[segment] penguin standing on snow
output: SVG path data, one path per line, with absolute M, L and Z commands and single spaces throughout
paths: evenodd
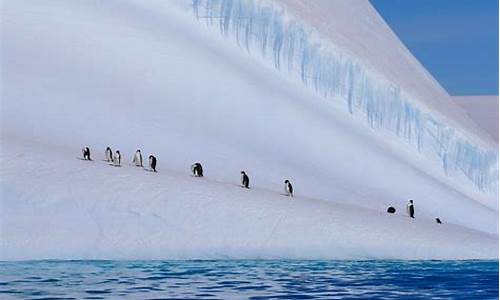
M 414 218 L 415 208 L 414 210 L 413 200 L 409 200 L 409 204 L 408 202 L 406 209 L 407 209 L 407 212 L 410 218 Z
M 121 155 L 119 150 L 116 150 L 115 154 L 112 161 L 113 161 L 115 166 L 120 166 L 121 164 Z
M 82 149 L 83 159 L 86 160 L 92 160 L 90 156 L 90 151 L 89 147 L 85 147 Z
M 155 156 L 151 155 L 149 157 L 149 165 L 151 169 L 153 172 L 157 172 L 156 170 L 157 160 Z
M 284 183 L 285 194 L 288 196 L 293 197 L 293 189 L 292 185 L 289 180 L 285 180 Z
M 134 162 L 137 167 L 143 167 L 143 162 L 142 155 L 140 149 L 138 149 L 134 155 L 133 160 L 133 164 Z
M 107 147 L 105 151 L 105 157 L 107 162 L 113 162 L 113 155 L 112 151 L 110 147 Z
M 196 163 L 191 166 L 191 168 L 192 172 L 195 177 L 203 177 L 203 169 L 201 164 L 200 163 Z
M 247 174 L 246 175 L 245 171 L 241 171 L 241 181 L 242 187 L 249 189 L 249 178 Z

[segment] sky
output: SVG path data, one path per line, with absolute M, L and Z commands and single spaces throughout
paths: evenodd
M 369 0 L 411 52 L 441 84 L 451 95 L 498 95 L 498 42 L 498 0 Z

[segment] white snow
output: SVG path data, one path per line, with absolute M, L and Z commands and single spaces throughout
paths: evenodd
M 214 29 L 203 26 L 190 14 L 169 1 L 93 0 L 5 1 L 3 9 L 2 88 L 1 259 L 82 258 L 362 258 L 496 258 L 498 238 L 498 196 L 473 190 L 465 180 L 445 176 L 439 166 L 383 132 L 376 132 L 349 115 L 337 104 L 329 102 L 241 49 Z M 154 154 L 158 159 L 158 175 L 132 166 L 132 156 L 139 147 L 144 157 Z M 109 166 L 103 161 L 105 146 L 120 150 L 125 164 L 120 168 Z M 203 163 L 206 179 L 189 177 L 189 166 L 196 161 Z M 408 199 L 415 199 L 417 220 L 411 220 L 401 214 Z M 280 195 L 284 179 L 291 179 L 296 195 L 293 200 Z M 253 189 L 249 191 L 237 187 L 242 168 L 249 174 Z M 90 146 L 95 162 L 77 159 L 83 146 Z M 390 204 L 398 208 L 398 216 L 385 215 L 385 211 Z M 435 225 L 434 217 L 439 217 L 445 224 Z
M 387 79 L 403 89 L 407 93 L 429 108 L 447 118 L 447 121 L 477 137 L 481 137 L 485 141 L 490 141 L 492 137 L 489 136 L 469 118 L 459 106 L 455 105 L 454 100 L 411 53 L 392 31 L 368 0 L 349 0 L 345 1 L 317 0 L 312 1 L 306 0 L 278 0 L 281 4 L 289 9 L 294 14 L 305 20 L 323 35 L 327 37 L 336 45 L 353 56 L 361 60 L 368 67 L 382 73 Z
M 344 109 L 362 122 L 379 131 L 389 132 L 403 143 L 412 146 L 416 152 L 442 166 L 442 172 L 451 177 L 465 177 L 473 187 L 485 191 L 498 192 L 498 152 L 490 137 L 486 134 L 448 97 L 442 99 L 432 91 L 443 92 L 437 83 L 419 75 L 428 74 L 414 59 L 403 68 L 398 68 L 398 76 L 408 80 L 391 81 L 390 68 L 373 68 L 374 62 L 367 65 L 366 61 L 390 61 L 379 58 L 387 56 L 370 51 L 362 52 L 358 57 L 339 47 L 335 38 L 328 38 L 301 20 L 269 1 L 241 0 L 237 1 L 199 0 L 189 2 L 191 10 L 201 22 L 218 29 L 225 36 L 231 36 L 243 49 L 263 57 L 267 63 L 291 78 L 295 79 L 329 101 L 344 105 Z M 409 55 L 386 26 L 376 26 L 382 23 L 366 0 L 353 1 L 317 2 L 326 4 L 319 7 L 325 11 L 333 11 L 344 17 L 337 19 L 353 18 L 374 19 L 369 28 L 378 37 L 391 38 L 388 43 L 378 42 L 404 59 Z M 358 46 L 368 27 L 364 22 L 344 22 L 346 26 L 331 27 Z M 363 46 L 377 48 L 377 41 L 367 39 Z M 421 93 L 413 93 L 415 86 L 419 86 Z M 363 30 L 344 30 L 351 27 Z M 471 124 L 468 128 L 460 124 Z M 289 5 L 295 2 L 285 2 Z
M 473 95 L 471 96 L 454 96 L 453 100 L 464 109 L 471 118 L 481 127 L 498 143 L 499 137 L 499 95 Z
M 62 147 L 52 147 L 50 153 L 44 152 L 48 145 L 16 140 L 15 145 L 7 144 L 5 151 L 16 156 L 7 155 L 3 169 L 7 175 L 3 195 L 4 207 L 2 218 L 4 226 L 2 237 L 4 243 L 0 255 L 1 260 L 50 259 L 256 259 L 262 258 L 325 259 L 460 259 L 497 258 L 497 235 L 484 233 L 445 223 L 441 225 L 420 216 L 418 205 L 416 212 L 417 219 L 412 220 L 404 214 L 404 206 L 399 206 L 396 215 L 301 196 L 290 198 L 275 191 L 257 187 L 247 190 L 239 186 L 237 172 L 233 174 L 234 180 L 226 182 L 211 177 L 197 178 L 190 176 L 188 172 L 175 172 L 161 169 L 159 173 L 148 172 L 129 163 L 120 168 L 110 166 L 97 158 L 92 162 L 80 160 L 73 155 L 75 151 Z M 14 161 L 23 158 L 23 168 L 19 168 Z M 22 187 L 18 186 L 13 178 L 23 178 Z

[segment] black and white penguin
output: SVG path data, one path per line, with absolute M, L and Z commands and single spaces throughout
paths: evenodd
M 285 194 L 288 196 L 293 197 L 293 189 L 292 185 L 289 180 L 285 180 L 284 182 L 284 186 Z
M 441 220 L 438 218 L 434 219 L 436 220 L 436 223 L 441 224 L 442 224 Z
M 114 165 L 116 166 L 120 166 L 121 164 L 121 155 L 119 150 L 116 150 L 115 154 L 113 158 Z
M 107 162 L 113 162 L 113 155 L 112 151 L 110 147 L 107 147 L 105 151 L 105 158 Z
M 245 171 L 241 171 L 241 181 L 242 187 L 249 189 L 249 178 L 247 174 L 246 175 Z
M 152 171 L 157 172 L 156 170 L 157 160 L 155 156 L 151 155 L 149 157 L 149 165 Z
M 143 167 L 143 162 L 142 155 L 140 149 L 138 149 L 134 155 L 132 163 L 133 162 L 138 167 Z
M 89 147 L 85 147 L 82 149 L 83 159 L 86 160 L 91 160 L 90 154 L 90 150 Z
M 408 214 L 410 218 L 414 218 L 415 209 L 414 208 L 413 200 L 409 200 L 409 201 L 406 208 Z
M 195 177 L 203 177 L 203 169 L 201 164 L 200 163 L 196 163 L 191 166 L 191 168 L 192 172 Z

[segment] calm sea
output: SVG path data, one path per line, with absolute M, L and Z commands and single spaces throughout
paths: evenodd
M 324 261 L 295 261 L 281 260 L 259 261 L 217 260 L 215 261 L 44 261 L 22 262 L 0 262 L 0 299 L 498 299 L 498 261 Z

